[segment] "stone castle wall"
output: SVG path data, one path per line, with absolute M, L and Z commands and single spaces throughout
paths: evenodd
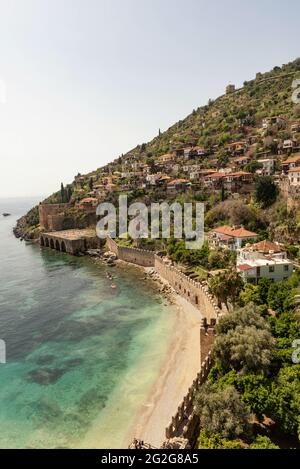
M 118 257 L 121 260 L 135 264 L 145 267 L 154 267 L 154 252 L 140 249 L 118 246 L 116 242 L 109 237 L 107 240 L 107 245 L 110 251 L 115 253 Z
M 39 204 L 39 220 L 40 226 L 42 230 L 51 231 L 58 231 L 62 229 L 62 225 L 64 218 L 64 214 L 65 210 L 69 207 L 69 204 Z
M 172 418 L 170 425 L 166 428 L 165 433 L 167 439 L 178 437 L 188 440 L 193 448 L 195 446 L 199 432 L 199 419 L 196 412 L 195 399 L 197 393 L 202 384 L 204 384 L 213 365 L 213 361 L 210 352 L 202 363 L 200 372 L 197 375 L 182 402 L 179 406 L 177 412 Z
M 203 283 L 197 282 L 184 274 L 175 266 L 166 264 L 159 256 L 155 255 L 155 270 L 174 288 L 176 292 L 198 308 L 207 319 L 209 321 L 216 321 L 220 313 L 220 311 L 214 300 L 213 296 L 209 294 L 207 286 Z
M 116 242 L 112 239 L 108 237 L 107 241 L 107 245 L 110 251 L 114 252 L 118 257 L 121 260 L 146 267 L 154 267 L 158 274 L 172 286 L 176 292 L 187 300 L 200 310 L 204 317 L 210 322 L 215 323 L 220 313 L 220 311 L 214 300 L 213 296 L 209 294 L 207 287 L 204 283 L 197 282 L 193 280 L 180 271 L 177 267 L 165 263 L 161 257 L 157 256 L 154 252 L 138 249 L 118 246 Z

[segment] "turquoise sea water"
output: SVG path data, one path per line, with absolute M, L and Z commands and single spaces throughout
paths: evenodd
M 106 278 L 106 267 L 93 263 L 89 258 L 78 258 L 15 240 L 12 229 L 18 216 L 33 204 L 30 200 L 0 200 L 0 336 L 6 342 L 7 364 L 0 364 L 0 448 L 93 447 L 111 448 L 124 446 L 124 440 L 140 406 L 144 401 L 157 377 L 168 346 L 168 334 L 174 322 L 174 311 L 143 278 L 143 273 L 132 267 L 111 268 L 117 288 L 111 289 L 111 281 Z M 11 212 L 13 216 L 5 218 L 1 215 L 5 211 Z

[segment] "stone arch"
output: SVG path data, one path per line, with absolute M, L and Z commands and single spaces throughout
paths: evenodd
M 49 239 L 47 238 L 45 238 L 45 247 L 49 247 Z
M 54 242 L 53 238 L 50 238 L 50 243 L 49 244 L 51 249 L 55 249 Z
M 64 241 L 62 241 L 61 244 L 61 250 L 62 252 L 66 252 L 66 245 Z
M 59 251 L 60 251 L 60 244 L 58 240 L 56 240 L 55 243 L 55 249 Z
M 45 242 L 43 237 L 41 237 L 40 242 L 41 246 L 45 246 Z

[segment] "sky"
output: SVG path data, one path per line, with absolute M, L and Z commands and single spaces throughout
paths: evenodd
M 300 57 L 299 39 L 300 0 L 208 0 L 0 0 L 0 197 L 27 196 L 46 196 L 60 188 L 60 183 L 69 184 L 78 172 L 83 174 L 100 167 L 121 154 L 157 135 L 159 129 L 164 130 L 199 106 L 223 93 L 226 85 L 230 82 L 240 86 L 244 81 L 255 77 L 255 73 L 266 71 Z

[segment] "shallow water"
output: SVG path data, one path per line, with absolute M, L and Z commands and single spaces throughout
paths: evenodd
M 78 258 L 15 240 L 11 230 L 19 214 L 32 205 L 32 201 L 2 201 L 0 203 L 0 337 L 6 344 L 7 364 L 0 364 L 0 448 L 95 447 L 110 448 L 124 446 L 124 438 L 134 420 L 137 411 L 146 398 L 157 377 L 169 343 L 169 334 L 175 319 L 174 311 L 149 284 L 143 280 L 143 274 L 135 268 L 111 268 L 117 288 L 112 289 L 106 275 L 106 267 L 93 263 L 89 258 Z M 5 211 L 11 212 L 13 216 L 5 218 L 1 215 Z

